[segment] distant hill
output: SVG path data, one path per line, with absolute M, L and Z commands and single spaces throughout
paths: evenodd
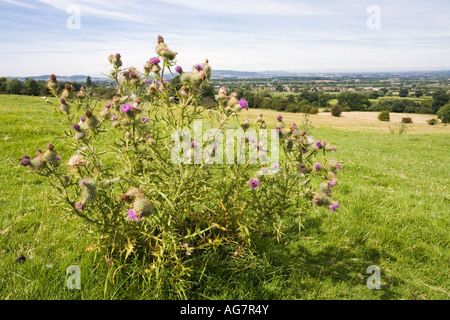
M 58 80 L 58 81 L 67 82 L 82 82 L 84 83 L 86 81 L 87 75 L 80 75 L 64 76 L 60 76 L 56 75 Z M 23 81 L 28 78 L 31 78 L 37 80 L 41 80 L 48 81 L 50 75 L 41 75 L 39 76 L 16 77 L 13 77 L 9 76 L 5 78 L 16 78 L 22 81 Z M 95 82 L 96 81 L 104 81 L 109 79 L 105 77 L 104 78 L 98 77 L 92 77 L 91 75 L 91 81 Z
M 446 70 L 436 71 L 421 71 L 389 72 L 308 72 L 310 73 L 302 72 L 272 71 L 261 71 L 255 72 L 231 70 L 216 70 L 212 69 L 212 79 L 225 79 L 242 78 L 240 79 L 263 78 L 290 77 L 344 77 L 383 77 L 392 76 L 409 78 L 418 76 L 427 77 L 437 77 L 450 78 L 450 71 Z M 74 82 L 83 83 L 86 81 L 87 75 L 82 75 L 62 76 L 56 75 L 59 81 L 66 82 Z M 5 77 L 8 78 L 16 78 L 23 81 L 27 78 L 32 78 L 38 80 L 43 80 L 47 81 L 49 79 L 49 75 L 41 75 L 39 76 L 17 77 Z M 105 77 L 99 77 L 91 76 L 91 80 L 94 82 L 103 81 L 109 81 L 109 78 Z M 177 74 L 172 75 L 169 73 L 164 76 L 170 80 Z

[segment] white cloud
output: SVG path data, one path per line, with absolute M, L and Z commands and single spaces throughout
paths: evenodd
M 32 9 L 37 9 L 37 7 L 26 3 L 19 2 L 12 0 L 0 0 L 0 2 L 2 2 L 19 6 Z

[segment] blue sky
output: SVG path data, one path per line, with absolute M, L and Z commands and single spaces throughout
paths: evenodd
M 304 0 L 229 0 L 225 1 L 205 0 L 132 0 L 123 1 L 99 0 L 95 1 L 81 0 L 0 0 L 0 76 L 33 76 L 52 73 L 59 75 L 87 74 L 95 76 L 108 71 L 108 54 L 120 52 L 125 66 L 135 66 L 141 69 L 146 60 L 155 55 L 154 50 L 158 34 L 162 34 L 170 48 L 178 52 L 178 63 L 186 69 L 208 57 L 213 69 L 229 69 L 247 71 L 280 70 L 298 72 L 436 70 L 450 69 L 450 1 L 436 0 L 421 1 L 415 0 Z M 69 8 L 79 9 L 80 29 L 69 29 L 67 23 L 74 11 L 67 12 Z M 379 20 L 370 20 L 375 11 L 366 11 L 370 5 L 379 8 Z M 369 29 L 367 20 L 379 22 L 379 28 Z

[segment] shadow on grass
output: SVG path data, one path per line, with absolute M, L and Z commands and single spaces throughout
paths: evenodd
M 199 259 L 197 265 L 202 271 L 193 276 L 195 285 L 190 290 L 189 299 L 265 299 L 269 300 L 312 299 L 381 299 L 385 300 L 398 298 L 394 287 L 402 284 L 403 280 L 386 274 L 381 270 L 381 290 L 370 290 L 366 285 L 373 272 L 367 273 L 367 268 L 372 265 L 380 265 L 382 261 L 387 259 L 393 262 L 394 258 L 381 251 L 364 243 L 357 245 L 334 245 L 329 242 L 322 244 L 323 234 L 315 240 L 310 237 L 303 237 L 292 231 L 291 235 L 284 238 L 280 241 L 256 235 L 251 252 L 242 252 L 241 256 L 232 253 L 212 254 L 202 266 Z M 319 227 L 320 221 L 311 221 Z

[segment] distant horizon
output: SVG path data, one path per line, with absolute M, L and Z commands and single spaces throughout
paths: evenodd
M 323 75 L 344 74 L 390 74 L 413 73 L 431 73 L 450 72 L 450 67 L 443 68 L 416 70 L 413 69 L 409 70 L 365 70 L 343 71 L 336 70 L 324 71 L 296 71 L 274 70 L 268 70 L 252 71 L 246 70 L 224 69 L 220 69 L 216 70 L 212 69 L 212 73 L 217 72 L 226 72 L 251 73 L 260 74 L 266 76 L 272 75 L 276 76 L 289 75 L 295 76 L 296 75 L 314 75 L 319 74 Z M 85 77 L 90 76 L 91 78 L 104 79 L 108 79 L 107 76 L 100 74 L 54 74 L 58 77 L 70 78 L 77 77 Z M 53 73 L 46 73 L 48 74 L 32 75 L 0 75 L 0 77 L 13 78 L 38 78 L 47 77 Z M 174 71 L 174 76 L 178 75 Z

